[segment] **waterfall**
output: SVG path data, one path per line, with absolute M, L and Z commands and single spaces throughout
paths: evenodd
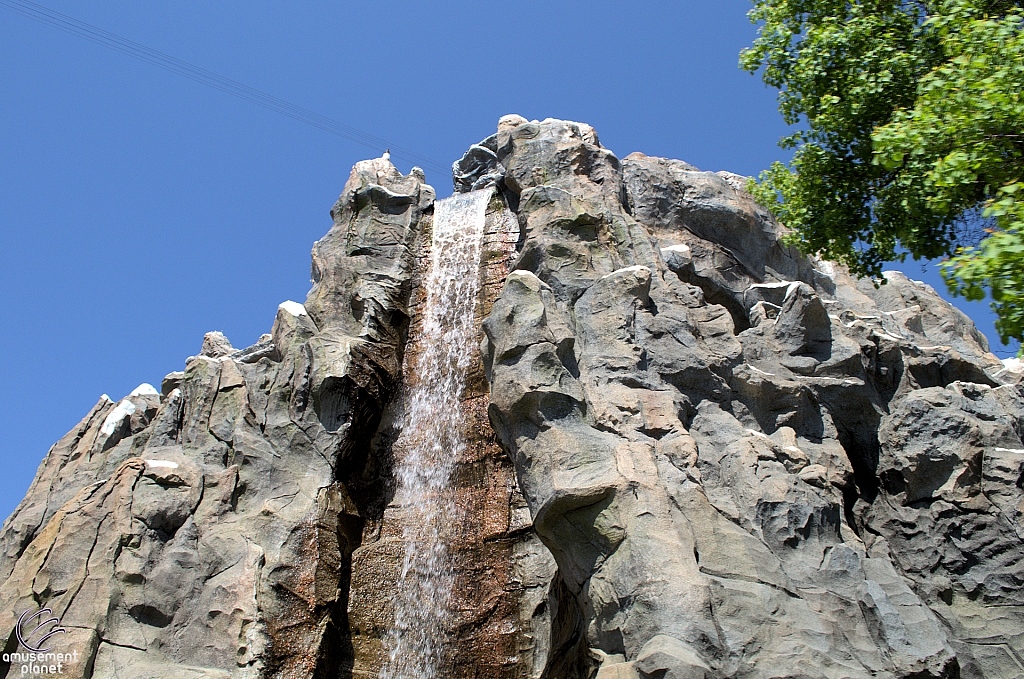
M 450 605 L 454 576 L 444 539 L 445 525 L 457 519 L 450 483 L 455 463 L 466 446 L 462 435 L 464 420 L 460 402 L 478 338 L 474 314 L 479 284 L 479 271 L 486 207 L 493 190 L 487 189 L 453 196 L 435 203 L 429 273 L 424 279 L 425 297 L 418 354 L 408 377 L 409 386 L 402 438 L 406 440 L 405 454 L 397 463 L 398 495 L 407 509 L 403 532 L 405 551 L 401 573 L 394 597 L 395 623 L 383 640 L 388 656 L 381 671 L 380 679 L 434 679 L 438 674 L 445 647 L 445 632 L 451 620 Z

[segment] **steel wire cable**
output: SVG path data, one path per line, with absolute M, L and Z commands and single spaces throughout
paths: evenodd
M 376 150 L 390 148 L 392 156 L 403 159 L 425 168 L 444 173 L 450 172 L 450 168 L 428 157 L 297 105 L 167 54 L 148 47 L 28 0 L 0 0 L 0 6 L 23 16 L 49 25 L 194 81 L 258 105 L 348 140 Z

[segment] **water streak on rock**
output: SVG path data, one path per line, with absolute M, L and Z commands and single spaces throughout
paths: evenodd
M 486 206 L 492 193 L 490 189 L 452 196 L 435 204 L 430 267 L 425 282 L 426 297 L 423 314 L 422 351 L 413 367 L 403 436 L 410 442 L 405 458 L 400 460 L 395 474 L 400 485 L 398 492 L 410 514 L 404 529 L 405 552 L 401 576 L 394 597 L 396 622 L 384 641 L 389 657 L 381 672 L 381 679 L 430 679 L 436 676 L 444 653 L 446 628 L 450 620 L 449 605 L 454 578 L 444 538 L 444 525 L 455 515 L 450 485 L 453 466 L 465 444 L 461 434 L 462 412 L 459 406 L 477 335 L 474 310 L 479 284 L 479 267 Z

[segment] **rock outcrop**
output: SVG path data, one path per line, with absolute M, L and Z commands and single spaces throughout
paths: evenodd
M 925 286 L 892 273 L 883 287 L 853 281 L 835 266 L 802 257 L 780 242 L 781 230 L 744 190 L 741 177 L 699 171 L 685 163 L 633 154 L 619 162 L 584 124 L 505 117 L 495 137 L 480 145 L 494 149 L 494 162 L 476 168 L 514 196 L 524 237 L 521 256 L 485 324 L 492 424 L 513 458 L 536 527 L 586 614 L 588 640 L 601 662 L 597 677 L 1019 677 L 1024 654 L 1020 597 L 1023 568 L 1021 391 L 971 323 Z
M 455 580 L 443 676 L 546 679 L 835 678 L 1010 678 L 1024 675 L 1024 400 L 1019 367 L 996 360 L 971 322 L 926 286 L 893 272 L 880 287 L 784 246 L 781 227 L 744 190 L 744 178 L 636 153 L 620 160 L 583 124 L 505 116 L 494 135 L 472 147 L 454 169 L 455 190 L 489 192 L 477 309 L 480 345 L 462 400 L 467 446 L 455 463 L 449 551 Z M 402 565 L 405 499 L 391 472 L 403 454 L 402 399 L 425 347 L 418 325 L 435 194 L 418 168 L 403 176 L 385 158 L 358 163 L 332 212 L 333 227 L 313 249 L 312 288 L 304 304 L 284 302 L 268 335 L 239 351 L 220 333 L 207 333 L 200 352 L 156 389 L 146 384 L 116 403 L 106 397 L 47 454 L 26 497 L 0 531 L 0 627 L 7 654 L 26 651 L 16 633 L 21 613 L 47 607 L 66 631 L 49 639 L 53 652 L 77 652 L 63 676 L 129 679 L 378 676 Z M 0 664 L 0 675 L 21 676 L 17 657 Z
M 185 372 L 168 375 L 161 398 L 150 388 L 114 404 L 105 399 L 47 455 L 25 500 L 3 526 L 5 582 L 0 587 L 0 628 L 13 634 L 19 612 L 46 604 L 67 630 L 58 645 L 81 656 L 68 676 L 123 677 L 316 676 L 348 662 L 346 598 L 352 553 L 361 541 L 363 524 L 386 505 L 387 470 L 368 456 L 368 444 L 399 381 L 414 263 L 414 245 L 435 195 L 416 173 L 403 178 L 386 160 L 359 162 L 333 212 L 334 227 L 313 249 L 313 287 L 305 306 L 290 301 L 280 305 L 272 332 L 253 347 L 236 352 L 221 333 L 208 333 L 200 355 L 189 359 Z

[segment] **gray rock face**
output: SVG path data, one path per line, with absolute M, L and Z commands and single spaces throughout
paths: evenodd
M 313 248 L 314 285 L 305 306 L 289 301 L 280 306 L 272 333 L 247 349 L 235 350 L 221 333 L 208 333 L 200 355 L 190 359 L 184 372 L 168 375 L 161 394 L 143 387 L 116 405 L 106 398 L 46 456 L 28 495 L 0 532 L 3 545 L 0 626 L 14 651 L 13 631 L 20 612 L 46 604 L 67 630 L 57 648 L 80 653 L 67 677 L 309 677 L 336 674 L 354 661 L 345 646 L 350 556 L 361 541 L 363 523 L 387 503 L 388 472 L 365 449 L 398 383 L 414 261 L 412 247 L 435 194 L 417 175 L 402 176 L 387 160 L 359 162 L 333 212 L 334 228 Z
M 1021 588 L 1024 559 L 1020 547 L 1024 532 L 1022 487 L 1024 483 L 1024 447 L 1021 443 L 1020 418 L 1024 404 L 1017 389 L 955 381 L 944 387 L 930 387 L 910 392 L 884 417 L 879 431 L 881 453 L 878 467 L 881 499 L 865 511 L 864 522 L 869 531 L 879 536 L 871 543 L 871 553 L 889 557 L 946 625 L 963 662 L 965 676 L 1020 676 L 1019 660 L 1024 643 L 1024 593 Z
M 745 178 L 635 153 L 619 161 L 584 123 L 505 116 L 494 135 L 473 146 L 453 168 L 456 191 L 491 190 L 480 271 L 480 366 L 470 371 L 464 401 L 467 450 L 456 463 L 453 565 L 458 584 L 445 676 L 501 679 L 1007 678 L 1024 676 L 1024 401 L 1019 367 L 998 361 L 971 322 L 926 286 L 891 272 L 880 288 L 781 244 L 782 228 L 745 193 Z M 269 334 L 238 350 L 220 333 L 207 333 L 200 352 L 156 389 L 145 384 L 116 404 L 106 397 L 47 454 L 25 499 L 0 530 L 0 630 L 13 653 L 20 613 L 46 605 L 66 629 L 53 650 L 80 654 L 65 676 L 114 678 L 376 677 L 382 662 L 381 638 L 394 616 L 389 592 L 401 566 L 404 508 L 390 469 L 402 449 L 399 402 L 411 357 L 429 351 L 416 333 L 435 194 L 417 170 L 404 177 L 385 158 L 358 163 L 331 214 L 335 224 L 313 249 L 313 288 L 304 304 L 283 302 Z M 21 676 L 14 661 L 0 675 Z
M 836 266 L 802 257 L 780 243 L 781 230 L 744 190 L 742 177 L 700 172 L 685 163 L 634 154 L 619 162 L 586 125 L 555 120 L 532 122 L 509 116 L 499 123 L 493 169 L 505 168 L 504 185 L 518 196 L 518 214 L 525 237 L 519 258 L 485 326 L 492 424 L 516 461 L 518 477 L 539 532 L 588 617 L 587 637 L 602 677 L 1012 677 L 1023 671 L 1019 599 L 1023 572 L 1021 391 L 970 322 L 926 287 L 891 272 L 884 287 L 853 281 Z

